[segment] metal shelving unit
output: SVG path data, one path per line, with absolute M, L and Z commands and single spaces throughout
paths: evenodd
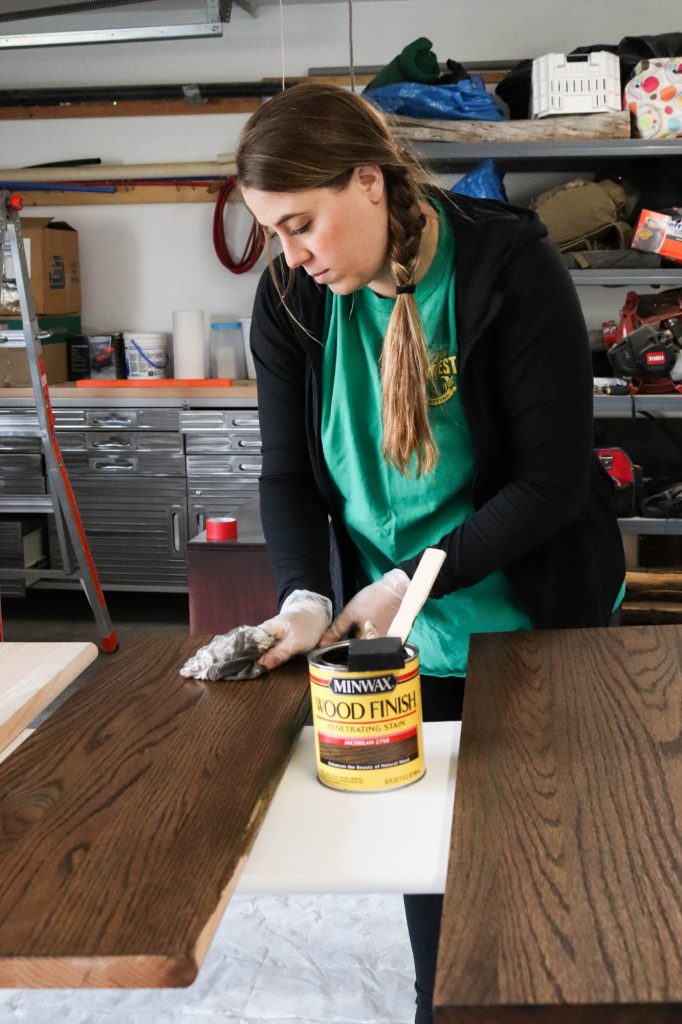
M 634 159 L 682 156 L 682 138 L 654 141 L 642 139 L 599 139 L 595 140 L 561 140 L 510 142 L 495 141 L 483 142 L 419 141 L 412 144 L 435 172 L 444 173 L 465 170 L 485 158 L 492 157 L 503 171 L 532 171 L 554 169 L 559 162 L 563 168 L 591 167 Z
M 413 142 L 413 146 L 435 172 L 444 173 L 464 171 L 485 158 L 493 158 L 502 172 L 528 172 L 557 170 L 598 169 L 618 163 L 619 168 L 626 168 L 629 161 L 647 158 L 682 158 L 682 142 L 681 138 L 656 141 L 637 139 L 589 140 L 560 140 L 513 142 Z M 665 418 L 682 418 L 682 393 L 660 396 L 594 395 L 594 416 L 601 419 L 636 419 L 644 414 Z M 659 269 L 642 269 L 612 268 L 596 270 L 570 270 L 575 286 L 648 287 L 682 285 L 682 267 Z M 623 535 L 682 535 L 682 519 L 662 519 L 634 517 L 618 520 Z
M 673 268 L 647 269 L 606 268 L 602 269 L 574 269 L 569 272 L 576 286 L 603 286 L 610 287 L 619 286 L 646 287 L 659 286 L 672 287 L 682 283 L 682 267 L 678 270 Z
M 677 536 L 682 535 L 682 518 L 674 519 L 663 519 L 639 517 L 620 518 L 618 522 L 623 535 L 656 535 Z
M 594 418 L 634 418 L 645 413 L 651 414 L 664 418 L 682 418 L 682 394 L 670 394 L 661 396 L 641 395 L 619 395 L 615 396 L 597 395 L 593 396 Z

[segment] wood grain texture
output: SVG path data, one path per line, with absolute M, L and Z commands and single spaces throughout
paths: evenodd
M 160 116 L 173 115 L 188 116 L 198 114 L 223 114 L 250 113 L 258 109 L 262 101 L 260 97 L 205 97 L 201 103 L 193 104 L 183 99 L 162 99 L 142 100 L 122 99 L 114 101 L 97 100 L 50 105 L 46 104 L 8 106 L 0 106 L 0 120 L 43 120 L 94 117 Z
M 13 741 L 31 721 L 83 671 L 98 655 L 97 647 L 93 643 L 79 642 L 0 642 L 0 751 Z
M 258 625 L 277 613 L 277 592 L 274 577 L 264 543 L 250 543 L 239 540 L 198 544 L 195 540 L 188 543 L 187 552 L 190 633 L 224 633 L 243 624 Z
M 435 997 L 438 1024 L 669 1024 L 682 1020 L 682 626 L 651 626 L 476 636 L 472 643 L 459 758 L 455 807 Z
M 235 683 L 208 683 L 179 677 L 179 667 L 207 637 L 142 637 L 123 651 L 106 659 L 93 679 L 66 702 L 0 766 L 0 987 L 147 987 L 188 985 L 193 981 L 309 708 L 307 669 L 303 659 L 260 680 Z
M 466 142 L 500 142 L 574 140 L 630 138 L 630 115 L 628 110 L 619 112 L 553 116 L 548 118 L 492 122 L 469 120 L 433 120 L 393 115 L 390 119 L 398 137 L 414 140 Z

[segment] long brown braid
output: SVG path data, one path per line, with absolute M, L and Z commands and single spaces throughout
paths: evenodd
M 397 295 L 384 340 L 381 357 L 383 441 L 383 455 L 405 475 L 410 475 L 410 460 L 415 455 L 417 476 L 431 472 L 437 463 L 438 453 L 429 422 L 427 394 L 427 384 L 430 372 L 427 343 L 423 331 L 414 294 L 404 293 Z M 415 281 L 426 218 L 419 205 L 423 193 L 410 168 L 391 168 L 385 172 L 388 196 L 389 232 L 389 262 L 392 275 L 398 285 L 409 285 Z
M 380 165 L 386 183 L 388 214 L 388 261 L 397 286 L 414 285 L 426 219 L 422 211 L 426 198 L 426 185 L 434 182 L 412 153 L 402 147 L 383 114 L 366 100 L 338 86 L 306 82 L 276 95 L 252 116 L 241 133 L 236 159 L 238 176 L 241 186 L 267 192 L 289 192 L 314 188 L 331 188 L 338 191 L 346 187 L 355 166 Z M 428 349 L 413 293 L 397 294 L 383 343 L 381 357 L 383 444 L 384 458 L 406 476 L 419 475 L 433 471 L 439 455 L 429 423 L 427 393 L 429 374 Z M 283 301 L 288 290 L 277 280 L 269 252 L 273 280 Z M 285 303 L 285 308 L 296 324 L 301 325 Z

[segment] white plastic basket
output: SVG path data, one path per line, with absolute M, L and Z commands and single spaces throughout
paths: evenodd
M 538 118 L 550 115 L 578 113 L 594 113 L 610 111 L 620 111 L 622 107 L 619 57 L 607 51 L 596 51 L 591 53 L 567 55 L 552 53 L 534 59 L 532 67 L 532 118 Z

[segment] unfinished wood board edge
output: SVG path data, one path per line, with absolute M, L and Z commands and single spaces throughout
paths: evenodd
M 98 650 L 94 642 L 72 643 L 65 642 L 58 644 L 60 648 L 70 647 L 79 648 L 70 660 L 55 672 L 52 678 L 37 690 L 32 691 L 24 702 L 15 706 L 5 719 L 2 718 L 2 708 L 0 704 L 0 750 L 5 748 L 21 733 L 37 714 L 43 710 L 90 664 L 98 657 Z M 21 648 L 28 644 L 19 643 L 15 644 L 3 644 L 0 650 L 0 655 L 7 664 L 7 654 L 12 654 L 12 647 Z M 21 658 L 20 650 L 17 655 Z
M 196 980 L 198 968 L 193 958 L 189 957 L 149 955 L 132 955 L 116 957 L 74 957 L 70 958 L 44 957 L 8 956 L 0 958 L 0 988 L 46 988 L 55 989 L 78 988 L 140 988 L 187 987 Z M 150 983 L 150 976 L 156 979 Z
M 627 570 L 626 575 L 626 584 L 628 593 L 636 594 L 642 592 L 671 592 L 678 593 L 682 599 L 682 571 L 640 570 Z
M 299 715 L 300 721 L 292 732 L 290 748 L 287 756 L 283 761 L 280 770 L 263 792 L 254 808 L 246 830 L 250 834 L 248 843 L 234 870 L 230 880 L 223 891 L 216 907 L 198 937 L 194 949 L 194 955 L 197 971 L 200 967 L 246 863 L 250 852 L 264 820 L 266 812 L 291 760 L 300 734 L 308 715 L 308 705 L 306 699 L 302 703 L 303 712 Z
M 27 739 L 35 732 L 35 729 L 29 728 L 25 729 L 6 746 L 0 749 L 0 763 L 4 760 Z

